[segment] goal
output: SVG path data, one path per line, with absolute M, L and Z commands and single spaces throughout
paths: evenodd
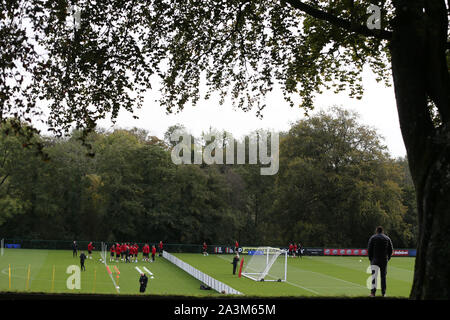
M 107 244 L 103 242 L 101 242 L 101 252 L 100 254 L 102 259 L 105 264 L 106 264 L 107 252 Z
M 278 248 L 268 247 L 259 247 L 248 251 L 249 261 L 245 265 L 242 275 L 250 279 L 257 281 L 287 281 L 287 251 Z

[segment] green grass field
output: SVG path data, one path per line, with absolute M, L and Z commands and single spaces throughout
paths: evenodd
M 106 261 L 113 273 L 115 265 L 121 273 L 118 279 L 116 273 L 109 275 L 105 265 L 99 262 L 100 252 L 93 252 L 93 260 L 86 260 L 86 271 L 81 272 L 80 289 L 67 289 L 67 282 L 71 274 L 66 272 L 68 267 L 72 265 L 79 266 L 79 258 L 72 258 L 72 251 L 49 250 L 5 249 L 5 254 L 0 259 L 0 291 L 5 292 L 83 293 L 110 294 L 139 294 L 139 273 L 136 268 L 143 270 L 144 266 L 153 273 L 154 279 L 149 279 L 146 294 L 194 296 L 205 297 L 222 295 L 212 290 L 200 290 L 201 283 L 163 258 L 157 257 L 154 263 L 141 262 L 135 263 L 112 262 Z M 231 255 L 174 254 L 179 258 L 207 274 L 241 292 L 246 296 L 271 297 L 303 296 L 318 297 L 367 297 L 369 293 L 366 283 L 370 275 L 367 272 L 368 262 L 367 258 L 351 257 L 316 257 L 288 258 L 288 278 L 286 282 L 257 282 L 232 274 Z M 388 266 L 387 285 L 387 296 L 392 297 L 409 297 L 413 276 L 414 258 L 392 258 Z M 119 286 L 118 292 L 113 282 Z

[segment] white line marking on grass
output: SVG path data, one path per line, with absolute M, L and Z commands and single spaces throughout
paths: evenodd
M 107 272 L 111 279 L 113 283 L 115 290 L 116 288 L 117 293 L 120 293 L 119 288 L 116 283 L 112 275 L 112 272 L 110 273 Z M 103 264 L 105 265 L 105 269 L 107 269 L 108 271 L 109 266 L 107 265 L 105 260 L 103 260 Z M 101 254 L 100 255 L 101 257 Z
M 306 272 L 313 273 L 318 275 L 327 277 L 336 280 L 350 284 L 354 286 L 357 286 L 362 288 L 367 289 L 366 287 L 359 284 L 355 283 L 345 280 L 338 278 L 322 273 L 312 271 L 308 270 L 305 270 L 295 266 L 291 266 L 289 267 L 293 267 L 302 271 L 302 272 Z
M 319 295 L 320 295 L 320 293 L 316 291 L 305 287 L 288 281 L 282 281 L 288 284 L 302 289 L 313 293 Z M 227 259 L 219 255 L 216 256 L 226 261 L 231 261 L 231 259 Z M 257 269 L 249 268 L 255 270 Z
M 108 273 L 108 274 L 110 277 L 117 292 L 118 293 L 120 293 L 119 288 L 116 283 L 112 275 L 112 271 L 111 273 Z M 105 266 L 107 266 L 106 264 L 105 262 Z
M 142 269 L 139 269 L 136 265 L 135 269 L 141 274 L 144 273 L 140 270 Z
M 284 281 L 284 282 L 293 286 L 298 287 L 307 291 L 311 292 L 315 294 L 320 295 L 320 293 L 314 290 L 304 287 L 294 283 L 288 281 Z
M 143 269 L 148 273 L 151 275 L 153 275 L 153 273 L 144 266 Z

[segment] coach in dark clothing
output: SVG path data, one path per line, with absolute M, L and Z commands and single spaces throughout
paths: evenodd
M 239 256 L 237 253 L 235 257 L 234 257 L 232 262 L 231 262 L 233 265 L 233 275 L 237 274 L 236 273 L 237 265 L 240 259 L 239 260 Z
M 77 256 L 78 245 L 77 245 L 76 241 L 73 241 L 72 247 L 73 249 L 73 257 Z
M 142 273 L 139 280 L 140 286 L 140 291 L 141 293 L 145 292 L 148 280 L 148 277 L 143 273 Z
M 391 257 L 393 252 L 393 247 L 391 239 L 383 233 L 383 228 L 380 226 L 376 228 L 376 233 L 369 239 L 368 246 L 368 255 L 370 262 L 372 266 L 378 266 L 381 280 L 381 288 L 382 294 L 384 297 L 386 290 L 386 282 L 387 264 Z M 376 290 L 376 279 L 377 275 L 374 271 L 375 268 L 372 267 L 372 273 L 374 276 L 372 283 L 371 296 L 375 296 Z
M 81 252 L 80 257 L 80 264 L 81 270 L 84 270 L 85 272 L 86 269 L 84 264 L 86 259 L 86 254 L 85 256 L 84 252 Z

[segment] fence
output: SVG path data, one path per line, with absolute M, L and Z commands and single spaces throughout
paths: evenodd
M 242 293 L 217 280 L 186 263 L 180 259 L 172 255 L 166 251 L 163 251 L 163 257 L 195 278 L 203 283 L 207 286 L 211 288 L 220 293 L 239 295 L 242 295 Z

